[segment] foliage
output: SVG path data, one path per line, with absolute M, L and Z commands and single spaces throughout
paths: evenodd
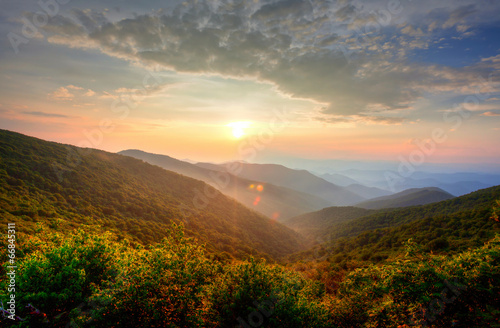
M 321 284 L 305 279 L 299 274 L 285 270 L 282 266 L 270 265 L 253 259 L 249 262 L 225 267 L 223 272 L 214 282 L 209 290 L 208 299 L 212 305 L 210 309 L 210 321 L 214 326 L 233 327 L 235 322 L 241 323 L 244 327 L 260 325 L 267 327 L 304 327 L 305 323 L 314 327 L 323 327 L 327 324 L 328 314 L 327 309 L 320 303 L 324 292 Z
M 266 327 L 303 327 L 303 322 L 318 322 L 318 328 L 326 321 L 328 311 L 321 303 L 323 292 L 320 285 L 282 267 L 253 260 L 236 264 L 226 264 L 211 260 L 205 254 L 204 248 L 185 236 L 183 227 L 174 225 L 166 232 L 167 237 L 160 243 L 148 247 L 138 246 L 133 247 L 126 241 L 119 242 L 110 235 L 102 236 L 80 230 L 66 236 L 56 233 L 46 234 L 41 231 L 22 246 L 26 255 L 17 260 L 19 265 L 16 296 L 18 309 L 22 309 L 30 303 L 47 315 L 47 321 L 35 323 L 41 327 L 62 327 L 70 323 L 72 327 L 233 327 L 239 323 L 238 318 L 247 318 L 254 310 L 267 312 Z M 38 319 L 21 310 L 20 316 L 28 318 L 23 322 L 13 322 L 4 318 L 3 323 L 20 327 L 31 326 Z M 0 300 L 8 300 L 7 280 L 2 276 L 0 282 Z
M 481 327 L 500 325 L 500 261 L 500 235 L 497 235 L 493 240 L 482 247 L 451 257 L 431 255 L 417 251 L 411 241 L 407 244 L 407 255 L 385 265 L 374 265 L 356 270 L 349 274 L 341 285 L 337 298 L 333 300 L 331 308 L 335 318 L 333 322 L 342 327 Z
M 91 300 L 96 308 L 92 312 L 92 325 L 103 327 L 203 327 L 203 316 L 206 309 L 203 300 L 203 291 L 216 272 L 218 265 L 212 265 L 204 255 L 202 248 L 184 237 L 183 230 L 178 227 L 174 226 L 170 235 L 159 244 L 147 249 L 141 248 L 129 253 L 124 259 L 121 264 L 120 276 L 110 284 L 97 290 Z M 83 318 L 88 319 L 84 314 Z

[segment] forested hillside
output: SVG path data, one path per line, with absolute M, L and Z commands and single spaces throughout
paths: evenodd
M 394 227 L 422 219 L 446 216 L 458 214 L 464 216 L 472 213 L 472 217 L 476 217 L 478 213 L 489 213 L 495 204 L 496 200 L 500 198 L 500 186 L 480 190 L 463 196 L 448 200 L 421 206 L 414 206 L 396 209 L 374 210 L 367 210 L 354 207 L 336 207 L 326 208 L 320 211 L 309 213 L 288 220 L 285 222 L 298 231 L 306 233 L 315 239 L 320 238 L 324 240 L 335 240 L 339 238 L 356 236 L 363 232 L 373 230 L 390 227 Z M 311 234 L 312 230 L 317 233 Z
M 366 216 L 378 212 L 376 211 L 357 207 L 347 206 L 345 207 L 330 207 L 322 209 L 322 210 L 297 216 L 284 221 L 284 224 L 306 236 L 311 241 L 316 241 L 323 240 L 329 231 L 338 225 L 352 220 L 357 218 Z
M 83 224 L 97 224 L 104 230 L 112 230 L 122 237 L 127 236 L 140 243 L 146 244 L 159 241 L 163 238 L 165 229 L 173 222 L 184 223 L 189 235 L 198 237 L 201 242 L 208 242 L 209 248 L 241 257 L 250 254 L 267 254 L 276 257 L 300 250 L 303 246 L 302 239 L 297 233 L 247 208 L 200 181 L 189 178 L 130 157 L 91 149 L 86 149 L 49 142 L 0 129 L 0 223 L 15 222 L 22 231 L 34 232 L 36 222 L 44 222 L 54 229 L 60 231 Z
M 481 245 L 500 231 L 500 224 L 494 214 L 494 208 L 498 206 L 497 201 L 500 197 L 500 185 L 449 200 L 423 206 L 417 206 L 393 210 L 380 210 L 367 216 L 363 211 L 371 211 L 353 207 L 339 208 L 335 207 L 293 218 L 288 221 L 294 229 L 323 244 L 291 258 L 295 259 L 308 259 L 312 256 L 318 257 L 327 256 L 329 261 L 343 264 L 352 260 L 367 261 L 378 261 L 399 255 L 402 251 L 405 242 L 411 239 L 421 245 L 426 252 L 454 253 Z M 302 220 L 312 223 L 306 228 L 301 224 Z
M 463 210 L 447 215 L 438 214 L 434 216 L 416 220 L 399 226 L 366 231 L 350 238 L 329 239 L 326 245 L 330 257 L 333 261 L 340 262 L 344 259 L 355 259 L 365 261 L 378 261 L 401 254 L 404 250 L 404 244 L 410 239 L 423 247 L 423 251 L 438 253 L 453 254 L 477 247 L 494 237 L 496 233 L 500 233 L 500 222 L 494 218 L 491 208 L 478 208 L 477 209 Z

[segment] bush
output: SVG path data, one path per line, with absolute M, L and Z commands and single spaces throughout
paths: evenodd
M 129 252 L 122 262 L 120 269 L 121 273 L 116 282 L 96 292 L 92 300 L 94 307 L 92 313 L 83 317 L 86 322 L 90 317 L 91 327 L 204 327 L 203 318 L 207 307 L 203 302 L 203 290 L 213 276 L 215 267 L 211 265 L 204 255 L 203 249 L 184 237 L 183 231 L 180 227 L 174 226 L 169 237 L 160 244 L 149 249 L 140 248 L 134 251 Z
M 493 322 L 500 325 L 500 235 L 481 248 L 451 257 L 428 255 L 419 252 L 411 242 L 407 246 L 408 253 L 405 257 L 383 266 L 371 265 L 366 268 L 356 270 L 348 275 L 341 285 L 338 298 L 331 301 L 331 310 L 334 316 L 333 322 L 341 327 L 477 327 L 494 326 Z
M 101 284 L 105 280 L 112 279 L 116 272 L 113 250 L 110 246 L 109 235 L 98 236 L 79 230 L 74 236 L 63 237 L 58 234 L 50 235 L 50 243 L 42 246 L 38 241 L 32 241 L 32 245 L 37 243 L 39 247 L 34 247 L 32 252 L 19 259 L 17 264 L 18 268 L 16 283 L 16 301 L 18 302 L 16 307 L 19 311 L 29 304 L 53 318 L 63 314 L 67 315 L 70 310 L 82 302 L 92 294 L 92 286 Z M 1 292 L 7 292 L 6 281 L 2 281 L 0 287 Z M 5 301 L 9 295 L 0 293 L 0 298 Z M 9 264 L 5 262 L 4 267 Z
M 322 305 L 322 297 L 325 289 L 319 284 L 306 279 L 294 272 L 290 272 L 279 266 L 271 265 L 252 259 L 250 262 L 225 267 L 224 271 L 210 287 L 208 298 L 210 305 L 209 322 L 215 327 L 233 327 L 237 326 L 248 327 L 326 327 L 328 316 L 327 308 Z

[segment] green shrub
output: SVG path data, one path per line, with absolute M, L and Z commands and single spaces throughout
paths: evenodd
M 238 326 L 247 327 L 326 327 L 328 316 L 327 308 L 322 305 L 322 297 L 325 289 L 319 284 L 305 279 L 297 273 L 288 271 L 277 265 L 271 265 L 253 259 L 249 262 L 224 267 L 224 271 L 210 287 L 208 298 L 211 305 L 210 310 L 209 320 L 214 326 L 227 327 L 233 327 Z
M 333 322 L 342 327 L 407 327 L 411 326 L 422 327 L 482 327 L 498 325 L 500 316 L 500 236 L 498 236 L 483 247 L 450 257 L 425 254 L 415 250 L 415 244 L 407 244 L 408 252 L 406 256 L 386 265 L 371 265 L 366 268 L 356 270 L 348 275 L 341 285 L 338 298 L 332 301 L 331 308 L 334 318 Z

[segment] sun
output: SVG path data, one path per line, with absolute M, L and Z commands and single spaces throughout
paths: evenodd
M 232 128 L 232 132 L 233 136 L 237 139 L 239 139 L 245 136 L 245 134 L 246 136 L 245 129 L 249 127 L 252 123 L 247 121 L 241 121 L 237 122 L 234 122 L 227 124 L 227 126 Z

